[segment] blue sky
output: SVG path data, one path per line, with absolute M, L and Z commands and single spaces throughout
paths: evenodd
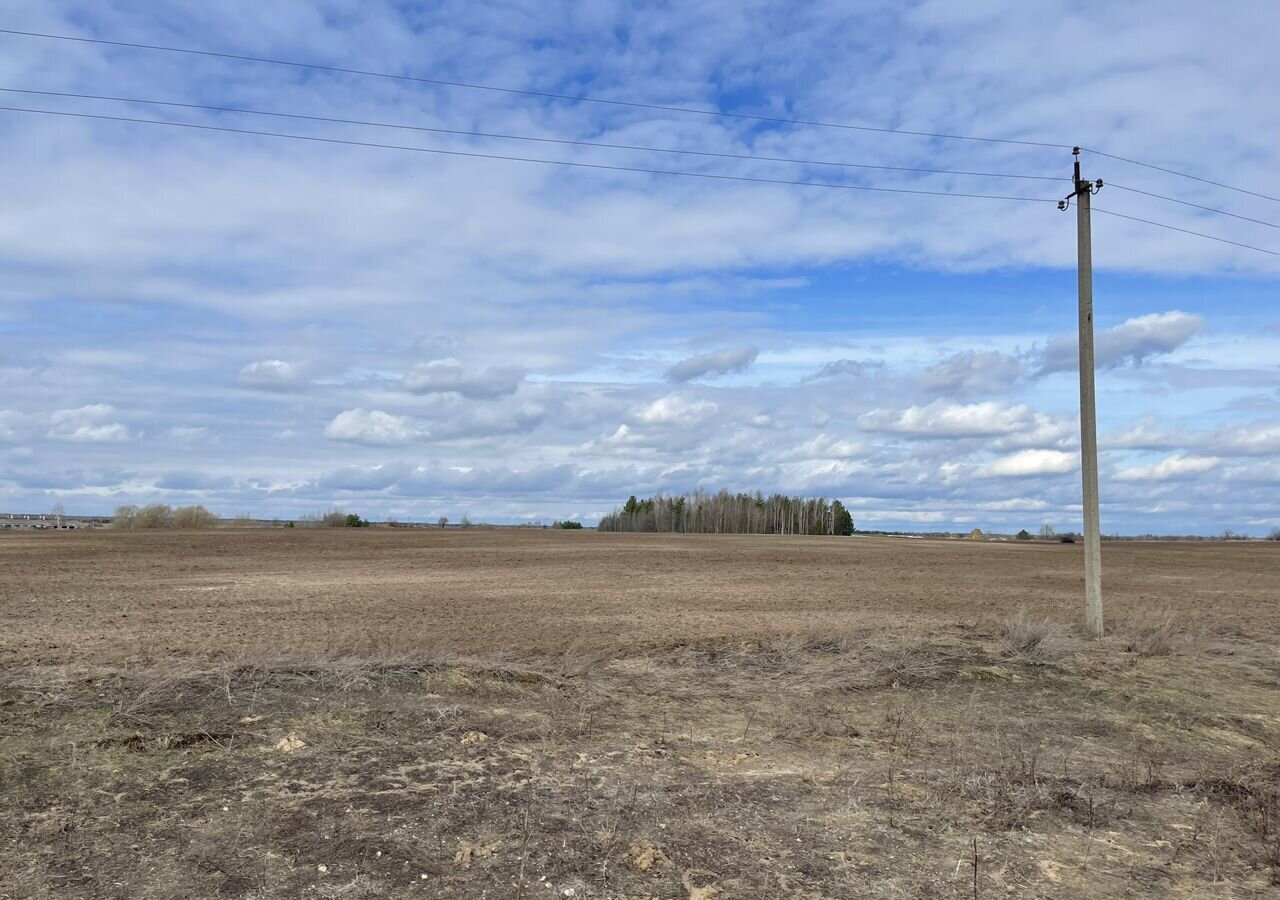
M 126 502 L 203 503 L 219 513 L 292 516 L 337 504 L 375 518 L 594 519 L 630 494 L 726 488 L 840 496 L 864 529 L 1079 528 L 1074 216 L 1052 206 L 581 170 L 0 111 L 0 509 L 100 513 Z M 1280 197 L 1280 110 L 1270 36 L 1280 31 L 1280 7 L 1247 1 L 1208 17 L 1199 3 L 1161 3 L 1158 15 L 1117 3 L 881 3 L 128 3 L 9 4 L 0 27 L 219 51 L 541 91 L 771 116 L 1090 146 Z M 1058 182 L 875 171 L 541 144 L 9 93 L 0 104 L 569 161 L 910 189 L 1057 197 L 1066 193 L 1070 152 L 690 115 L 0 34 L 0 87 L 101 94 L 477 131 L 750 155 L 1064 177 Z M 1094 221 L 1104 532 L 1266 532 L 1280 524 L 1280 258 L 1100 214 Z M 1280 231 L 1121 190 L 1133 187 L 1276 222 L 1280 204 L 1086 153 L 1085 175 L 1107 181 L 1097 206 L 1278 250 Z

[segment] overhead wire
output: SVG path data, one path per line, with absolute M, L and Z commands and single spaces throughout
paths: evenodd
M 1058 203 L 1056 199 L 1033 197 L 850 184 L 844 183 L 785 179 L 703 172 L 696 172 L 526 157 L 383 143 L 183 122 L 163 121 L 121 116 L 7 106 L 0 106 L 0 111 L 16 112 L 58 117 L 108 121 L 286 139 L 328 144 L 434 154 L 446 156 L 520 162 L 587 169 L 753 183 L 904 194 L 1043 203 Z
M 1081 149 L 1092 154 L 1109 159 L 1134 165 L 1177 176 L 1274 202 L 1280 203 L 1280 198 L 1263 193 L 1198 176 L 1138 160 L 1108 153 L 1093 148 L 1083 147 Z
M 1091 211 L 1098 213 L 1158 227 L 1222 243 L 1227 244 L 1274 256 L 1280 257 L 1280 251 L 1271 250 L 1240 242 L 1183 228 L 1165 223 L 1104 209 L 1094 206 Z
M 1178 204 L 1208 212 L 1229 217 L 1272 228 L 1280 229 L 1280 224 L 1245 216 L 1225 210 L 1193 203 L 1182 199 L 1119 184 L 1113 181 L 1107 181 L 1107 187 L 1141 195 Z
M 639 109 L 753 121 L 772 124 L 808 126 L 942 139 L 1040 147 L 1056 149 L 1071 149 L 1070 145 L 1037 141 L 954 134 L 761 115 L 577 95 L 573 95 L 417 76 L 198 49 L 0 28 L 0 34 L 210 57 L 369 77 L 374 77 L 439 86 L 534 97 L 569 102 L 600 104 Z
M 69 92 L 0 87 L 0 92 L 42 96 L 137 104 L 358 126 L 413 131 L 437 134 L 565 145 L 617 150 L 648 152 L 726 159 L 916 173 L 1048 181 L 1070 181 L 1068 177 L 1009 173 L 954 170 L 841 161 L 813 160 L 752 154 L 744 154 L 641 145 L 444 128 L 440 127 L 385 122 L 194 103 Z
M 751 114 L 578 95 L 573 95 L 361 69 L 191 48 L 14 29 L 0 29 L 0 33 L 15 36 L 208 57 L 418 83 L 447 87 L 533 97 L 569 102 L 600 104 L 631 108 L 751 121 L 773 124 L 819 127 L 930 138 L 1062 149 L 1071 149 L 1070 145 L 1050 142 L 956 134 Z M 1086 151 L 1105 158 L 1146 168 L 1274 202 L 1280 202 L 1279 197 L 1089 147 L 1082 147 Z
M 54 110 L 0 106 L 0 111 L 24 113 L 58 117 L 108 121 L 295 140 L 316 143 L 434 154 L 446 156 L 520 162 L 586 169 L 764 184 L 975 199 L 1057 204 L 1057 200 L 1048 198 L 904 188 L 713 173 L 661 169 L 525 157 L 382 143 L 201 124 Z M 1154 226 L 1274 256 L 1280 256 L 1280 252 L 1132 215 L 1094 207 L 1094 212 Z

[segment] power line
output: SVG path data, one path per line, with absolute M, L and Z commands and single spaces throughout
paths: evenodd
M 1122 185 L 1108 181 L 1107 187 L 1142 195 L 1221 215 L 1230 217 L 1272 228 L 1280 229 L 1280 224 L 1241 215 L 1231 212 L 1190 202 L 1177 198 Z
M 454 129 L 323 116 L 179 102 L 56 91 L 47 91 L 0 87 L 0 92 L 129 103 L 349 125 L 414 131 L 438 134 L 566 145 L 619 150 L 650 152 L 751 161 L 761 161 L 814 166 L 823 166 L 946 175 L 1050 181 L 1061 182 L 1063 178 L 1051 176 L 934 169 L 928 168 L 803 159 L 624 144 Z
M 1203 233 L 1147 219 L 1103 209 L 1093 206 L 1092 212 L 1099 213 L 1146 224 L 1247 249 L 1274 256 L 1280 256 L 1280 251 L 1270 250 L 1216 236 Z
M 1108 153 L 1095 149 L 1084 147 L 1086 151 L 1105 158 L 1135 165 L 1177 176 L 1274 202 L 1280 203 L 1280 198 L 1201 177 L 1175 170 L 1133 159 Z
M 519 162 L 587 169 L 753 183 L 890 193 L 1041 203 L 1058 203 L 1055 199 L 1006 195 L 997 195 L 833 183 L 657 169 L 544 159 L 409 146 L 189 123 L 160 121 L 136 118 L 40 109 L 0 106 L 0 111 L 25 113 L 59 117 L 109 121 L 297 140 L 309 142 L 434 154 L 448 156 Z M 1279 257 L 1279 252 L 1135 216 L 1094 207 L 1093 211 Z
M 0 28 L 0 34 L 209 57 L 419 83 L 580 103 L 589 103 L 777 124 L 819 127 L 909 136 L 1061 149 L 1070 149 L 1070 145 L 1046 142 L 943 133 L 767 116 L 602 98 L 583 95 L 570 95 L 375 71 L 190 48 L 129 42 Z M 1109 159 L 1147 168 L 1278 203 L 1280 198 L 1259 192 L 1085 146 L 1088 152 Z
M 1020 196 L 984 194 L 837 183 L 658 169 L 502 155 L 361 141 L 180 122 L 159 121 L 137 118 L 52 110 L 0 106 L 0 110 L 49 116 L 109 121 L 268 137 L 338 145 L 427 153 L 448 156 L 519 162 L 588 169 L 754 183 L 949 197 L 1044 203 L 1058 203 L 1056 199 Z
M 797 125 L 943 139 L 1040 147 L 1056 149 L 1070 149 L 1070 145 L 1035 141 L 950 134 L 831 122 L 767 116 L 602 98 L 583 95 L 571 95 L 431 78 L 205 50 L 8 29 L 0 29 L 0 34 L 202 56 L 361 76 L 382 78 L 447 87 L 501 93 L 571 102 L 602 104 L 641 109 L 753 121 L 774 124 Z

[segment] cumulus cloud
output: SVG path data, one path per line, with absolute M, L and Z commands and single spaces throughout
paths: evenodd
M 803 378 L 802 382 L 806 383 L 842 377 L 859 377 L 867 373 L 869 369 L 880 367 L 881 363 L 861 361 L 852 359 L 841 359 L 822 365 L 819 369 Z
M 1125 427 L 1106 433 L 1100 437 L 1100 445 L 1106 449 L 1167 449 L 1185 444 L 1186 437 L 1177 435 L 1161 428 L 1155 416 L 1148 415 Z
M 937 393 L 958 394 L 993 393 L 1007 389 L 1025 373 L 1025 363 L 1018 358 L 996 351 L 966 351 L 954 354 L 924 370 L 920 377 L 920 383 L 924 390 Z
M 111 443 L 127 441 L 130 436 L 128 428 L 119 422 L 106 422 L 115 412 L 112 406 L 105 404 L 90 404 L 78 408 L 58 410 L 50 415 L 50 429 L 47 434 L 49 438 L 66 441 L 88 443 Z
M 686 382 L 698 378 L 744 371 L 756 360 L 759 350 L 753 346 L 743 348 L 727 349 L 687 358 L 670 367 L 665 374 L 666 380 L 674 382 Z
M 1280 423 L 1256 422 L 1243 425 L 1224 427 L 1213 433 L 1204 443 L 1216 453 L 1235 456 L 1253 456 L 1280 455 Z
M 287 390 L 298 386 L 300 382 L 300 374 L 299 367 L 292 363 L 277 359 L 267 359 L 249 363 L 242 368 L 237 377 L 237 382 L 243 386 L 263 390 Z
M 1074 471 L 1078 466 L 1078 458 L 1076 454 L 1063 451 L 1036 449 L 1027 449 L 1000 458 L 977 471 L 981 477 L 1020 477 L 1062 474 Z
M 203 472 L 185 471 L 174 471 L 166 474 L 155 482 L 155 487 L 162 490 L 179 491 L 204 491 L 223 490 L 233 487 L 235 480 L 226 476 L 218 476 Z
M 833 460 L 854 458 L 865 454 L 866 446 L 860 442 L 836 438 L 823 433 L 806 442 L 802 443 L 786 454 L 786 458 L 801 460 Z
M 360 407 L 340 412 L 324 429 L 324 436 L 330 440 L 373 445 L 392 445 L 405 443 L 416 435 L 416 429 L 407 417 L 395 415 L 379 410 L 367 410 Z
M 469 370 L 456 360 L 444 359 L 416 365 L 403 376 L 402 385 L 409 392 L 419 394 L 456 394 L 468 399 L 483 400 L 495 399 L 515 393 L 525 378 L 525 371 L 514 367 L 500 367 Z
M 324 474 L 316 481 L 319 486 L 327 489 L 347 491 L 380 491 L 389 488 L 412 473 L 414 469 L 411 465 L 396 463 L 389 463 L 375 466 L 347 466 Z
M 10 441 L 18 439 L 26 418 L 16 411 L 8 410 L 0 410 L 0 440 Z
M 1025 405 L 1010 405 L 994 401 L 969 404 L 958 404 L 937 400 L 925 406 L 912 406 L 904 410 L 887 410 L 875 409 L 858 417 L 858 425 L 865 431 L 892 433 L 927 439 L 1008 435 L 1034 427 L 1037 413 Z
M 648 424 L 673 425 L 691 425 L 696 424 L 715 414 L 718 410 L 717 403 L 691 398 L 678 394 L 670 394 L 656 400 L 637 411 L 635 417 L 638 421 Z
M 1126 365 L 1138 366 L 1154 356 L 1170 353 L 1183 345 L 1203 327 L 1203 317 L 1174 310 L 1166 313 L 1150 314 L 1130 319 L 1118 326 L 1095 334 L 1095 362 L 1099 369 L 1115 368 Z M 1078 367 L 1078 337 L 1074 334 L 1057 336 L 1050 340 L 1039 354 L 1039 374 L 1043 375 L 1055 372 L 1077 371 Z
M 1201 474 L 1216 468 L 1222 461 L 1216 457 L 1191 456 L 1175 454 L 1151 465 L 1130 467 L 1121 470 L 1113 477 L 1120 481 L 1162 481 L 1182 479 Z

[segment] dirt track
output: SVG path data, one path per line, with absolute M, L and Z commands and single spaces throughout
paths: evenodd
M 881 538 L 635 535 L 503 530 L 277 530 L 4 534 L 0 545 L 0 663 L 112 663 L 177 655 L 218 655 L 253 647 L 283 654 L 445 645 L 462 652 L 535 654 L 569 647 L 658 648 L 819 628 L 905 627 L 920 635 L 1001 621 L 1019 608 L 1069 624 L 1079 617 L 1082 563 L 1080 546 Z M 1280 545 L 1256 543 L 1116 543 L 1103 547 L 1108 619 L 1123 621 L 1138 612 L 1166 609 L 1209 630 L 1273 635 L 1280 624 Z

